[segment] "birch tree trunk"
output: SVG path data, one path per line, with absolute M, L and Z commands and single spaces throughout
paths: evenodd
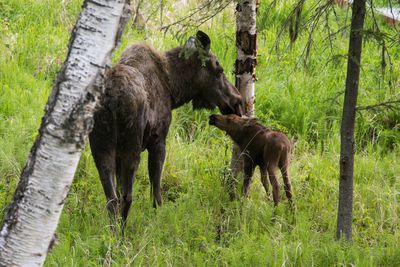
M 65 199 L 68 193 L 88 133 L 93 125 L 92 114 L 101 90 L 101 86 L 94 86 L 95 81 L 100 82 L 103 76 L 106 64 L 110 62 L 111 55 L 120 38 L 124 26 L 129 17 L 129 0 L 85 0 L 79 18 L 71 35 L 68 54 L 63 66 L 58 75 L 45 108 L 45 113 L 39 130 L 39 134 L 34 143 L 22 173 L 0 233 L 0 266 L 42 266 L 45 259 L 62 211 Z
M 235 84 L 243 98 L 245 106 L 245 115 L 250 116 L 254 116 L 254 104 L 255 94 L 254 86 L 256 77 L 255 73 L 257 50 L 257 46 L 256 42 L 257 38 L 256 23 L 256 17 L 259 0 L 240 0 L 236 7 L 236 36 L 237 58 L 235 65 L 235 73 L 236 77 Z M 230 183 L 230 195 L 232 199 L 236 197 L 235 195 L 236 181 L 243 171 L 243 158 L 240 154 L 240 148 L 234 143 L 231 163 L 231 167 L 233 179 Z
M 362 45 L 362 35 L 365 13 L 365 0 L 355 0 L 352 7 L 352 18 L 350 34 L 346 83 L 343 111 L 341 127 L 341 141 L 340 164 L 339 200 L 338 210 L 337 229 L 336 236 L 338 240 L 344 236 L 350 241 L 352 237 L 352 218 L 353 196 L 353 180 L 355 144 L 354 143 L 354 131 L 356 110 L 359 82 L 360 69 Z

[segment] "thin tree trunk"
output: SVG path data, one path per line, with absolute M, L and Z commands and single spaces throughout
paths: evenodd
M 359 84 L 360 69 L 362 45 L 362 35 L 365 13 L 365 0 L 355 0 L 352 7 L 352 17 L 348 57 L 346 85 L 341 128 L 341 141 L 340 164 L 339 199 L 338 211 L 337 230 L 336 236 L 338 240 L 344 236 L 350 241 L 352 237 L 352 224 L 353 188 L 354 152 L 355 154 L 354 132 L 356 108 Z
M 259 0 L 240 0 L 236 7 L 236 36 L 237 58 L 235 65 L 235 69 L 236 79 L 235 84 L 243 98 L 245 106 L 245 115 L 250 116 L 254 116 L 254 106 L 255 92 L 254 94 L 255 73 L 257 50 L 256 39 L 257 41 L 256 20 L 257 8 L 259 4 Z M 233 179 L 230 183 L 230 192 L 231 198 L 235 198 L 236 181 L 243 171 L 243 158 L 240 154 L 240 148 L 234 144 L 231 163 L 231 167 Z
M 68 193 L 88 133 L 93 125 L 92 116 L 100 91 L 101 86 L 94 86 L 94 82 L 99 83 L 102 79 L 106 64 L 110 62 L 111 55 L 120 38 L 124 26 L 129 16 L 129 0 L 84 0 L 81 13 L 71 36 L 67 58 L 54 84 L 52 92 L 48 100 L 38 135 L 22 172 L 13 200 L 8 209 L 0 235 L 0 266 L 42 266 L 45 259 L 62 211 L 65 199 Z

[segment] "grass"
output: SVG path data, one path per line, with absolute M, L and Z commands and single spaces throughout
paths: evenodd
M 353 231 L 354 239 L 352 244 L 335 241 L 338 190 L 339 134 L 345 75 L 348 31 L 338 34 L 333 41 L 333 50 L 326 49 L 323 24 L 316 31 L 311 53 L 306 66 L 299 59 L 307 39 L 307 32 L 302 32 L 299 39 L 290 50 L 286 31 L 282 38 L 279 51 L 272 49 L 276 36 L 290 9 L 290 5 L 281 1 L 267 15 L 265 2 L 261 4 L 259 19 L 259 63 L 257 69 L 256 114 L 265 124 L 286 132 L 296 143 L 291 169 L 296 209 L 292 213 L 284 196 L 281 205 L 275 210 L 263 191 L 257 171 L 252 185 L 249 199 L 230 202 L 224 184 L 230 159 L 231 141 L 220 131 L 206 124 L 210 111 L 192 111 L 189 104 L 175 111 L 167 143 L 167 156 L 163 176 L 163 190 L 164 206 L 156 211 L 151 207 L 147 169 L 147 156 L 144 152 L 134 187 L 134 200 L 128 221 L 125 238 L 110 232 L 103 191 L 88 146 L 84 151 L 57 230 L 58 242 L 46 259 L 46 266 L 123 266 L 127 265 L 194 266 L 396 266 L 400 265 L 399 230 L 400 196 L 399 131 L 400 114 L 396 111 L 362 112 L 357 115 Z M 65 56 L 69 35 L 80 9 L 81 0 L 57 1 L 52 0 L 40 1 L 0 0 L 0 173 L 0 208 L 3 213 L 11 198 L 21 170 L 35 136 L 53 80 Z M 370 105 L 398 95 L 400 67 L 398 46 L 391 47 L 392 73 L 387 72 L 384 79 L 381 75 L 379 46 L 372 38 L 364 41 L 359 105 Z M 228 10 L 200 29 L 210 34 L 213 49 L 231 79 L 235 57 L 233 12 Z M 120 48 L 115 52 L 115 60 L 128 44 L 145 38 L 156 47 L 164 50 L 180 44 L 169 35 L 164 36 L 157 31 L 137 32 L 129 24 Z M 336 10 L 338 18 L 329 23 L 334 30 L 343 26 L 346 18 L 346 10 Z M 305 8 L 306 17 L 312 14 L 311 4 Z M 372 28 L 372 21 L 367 17 L 367 30 Z M 391 31 L 385 25 L 379 24 L 384 31 Z

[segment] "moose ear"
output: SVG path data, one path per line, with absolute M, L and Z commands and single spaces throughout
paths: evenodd
M 210 49 L 210 44 L 211 42 L 209 36 L 205 33 L 201 31 L 199 31 L 196 33 L 196 37 L 200 42 L 204 49 L 208 52 Z

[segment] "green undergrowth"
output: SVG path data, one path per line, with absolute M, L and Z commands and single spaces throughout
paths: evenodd
M 232 145 L 228 137 L 217 129 L 208 125 L 208 116 L 219 111 L 192 111 L 190 103 L 175 111 L 167 143 L 167 154 L 162 181 L 164 205 L 158 209 L 152 209 L 147 170 L 147 152 L 143 153 L 141 162 L 134 186 L 134 199 L 124 236 L 111 232 L 103 191 L 88 146 L 83 153 L 57 231 L 57 242 L 46 261 L 46 266 L 129 266 L 133 265 L 160 266 L 400 266 L 399 229 L 400 198 L 399 131 L 400 114 L 396 110 L 386 109 L 361 111 L 357 113 L 354 201 L 353 243 L 335 241 L 338 187 L 340 142 L 340 123 L 347 61 L 348 29 L 332 38 L 332 50 L 327 42 L 323 22 L 315 32 L 309 57 L 302 56 L 308 37 L 308 30 L 301 31 L 298 40 L 290 47 L 286 29 L 276 49 L 276 39 L 290 11 L 290 1 L 281 1 L 268 11 L 269 1 L 260 5 L 256 97 L 256 115 L 265 125 L 283 131 L 293 140 L 294 148 L 290 170 L 294 192 L 294 206 L 290 206 L 281 189 L 282 202 L 276 210 L 266 196 L 257 170 L 251 188 L 249 199 L 229 200 L 226 188 Z M 64 59 L 70 33 L 80 9 L 82 0 L 44 1 L 0 0 L 0 177 L 0 210 L 4 213 L 36 134 L 53 81 Z M 359 106 L 372 105 L 398 96 L 400 71 L 398 46 L 391 46 L 392 71 L 387 67 L 383 77 L 381 66 L 381 46 L 372 37 L 364 41 L 359 100 Z M 235 60 L 234 27 L 233 7 L 200 28 L 211 36 L 211 49 L 218 57 L 229 79 L 233 81 L 233 68 Z M 131 43 L 145 40 L 162 51 L 183 43 L 156 30 L 139 33 L 130 22 L 113 60 Z M 347 10 L 335 8 L 336 16 L 330 13 L 330 25 L 335 31 L 345 25 Z M 305 6 L 305 19 L 312 14 L 312 1 Z M 371 19 L 367 16 L 366 29 L 373 29 Z M 379 20 L 379 26 L 386 32 L 392 31 Z

